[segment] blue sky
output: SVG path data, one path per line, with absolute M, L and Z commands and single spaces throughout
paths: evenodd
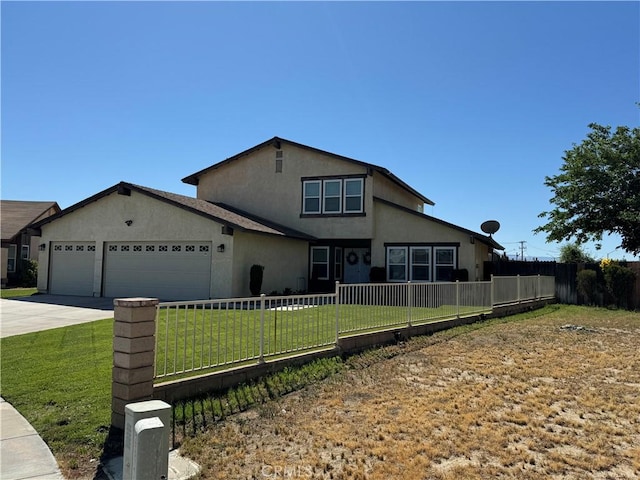
M 275 136 L 386 167 L 437 204 L 424 212 L 477 232 L 483 220 L 496 219 L 503 225 L 495 237 L 514 256 L 522 240 L 527 257 L 556 257 L 561 246 L 531 232 L 544 221 L 537 214 L 550 208 L 551 191 L 544 185 L 544 176 L 558 174 L 564 151 L 586 138 L 589 123 L 639 126 L 640 117 L 640 2 L 60 2 L 1 2 L 2 39 L 2 199 L 56 200 L 63 209 L 122 180 L 195 197 L 195 187 L 181 183 L 182 178 Z M 584 249 L 595 257 L 634 258 L 616 249 L 618 238 L 605 241 L 601 251 L 588 244 Z

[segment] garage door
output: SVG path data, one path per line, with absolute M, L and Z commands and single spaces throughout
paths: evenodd
M 52 242 L 51 249 L 49 284 L 50 294 L 89 296 L 93 296 L 93 291 L 95 256 L 95 242 Z
M 151 297 L 163 300 L 187 300 L 208 299 L 210 295 L 211 265 L 211 242 L 115 242 L 105 244 L 104 281 L 103 295 L 107 297 Z

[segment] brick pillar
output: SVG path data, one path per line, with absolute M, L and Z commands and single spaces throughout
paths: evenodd
M 111 422 L 112 426 L 123 429 L 125 425 L 125 406 L 130 403 L 151 400 L 153 393 L 154 359 L 155 353 L 155 326 L 157 299 L 149 298 L 114 299 L 114 329 L 113 352 L 112 389 L 112 407 Z

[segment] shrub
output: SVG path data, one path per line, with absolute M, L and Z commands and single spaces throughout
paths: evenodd
M 250 268 L 250 284 L 249 286 L 251 294 L 255 296 L 259 295 L 262 287 L 263 276 L 264 266 L 255 264 Z
M 370 278 L 370 282 L 375 283 L 381 283 L 386 281 L 386 269 L 383 267 L 379 267 L 373 266 L 375 267 L 371 267 L 369 276 Z
M 585 269 L 577 272 L 577 285 L 578 293 L 583 296 L 586 304 L 592 305 L 596 304 L 597 283 L 597 271 L 590 269 Z
M 32 260 L 22 260 L 20 276 L 19 281 L 19 286 L 24 287 L 35 287 L 37 284 L 37 279 L 38 265 L 36 261 Z
M 602 269 L 605 281 L 605 285 L 608 292 L 612 298 L 615 305 L 622 308 L 627 308 L 629 304 L 629 299 L 635 283 L 635 273 L 630 269 L 608 259 L 603 259 L 600 265 Z

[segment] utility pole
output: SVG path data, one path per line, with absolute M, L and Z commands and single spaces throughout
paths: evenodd
M 521 241 L 517 242 L 520 244 L 520 252 L 521 260 L 523 261 L 525 260 L 524 253 L 524 246 L 526 242 L 527 241 Z

